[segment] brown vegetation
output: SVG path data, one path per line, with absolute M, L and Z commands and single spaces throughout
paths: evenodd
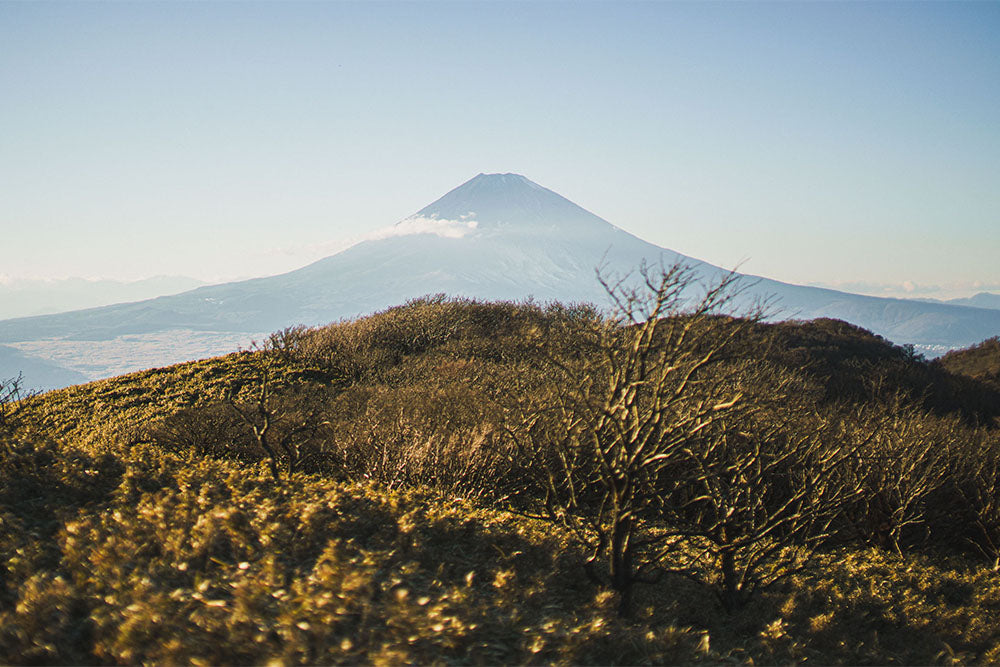
M 995 389 L 1000 390 L 1000 337 L 993 337 L 977 345 L 961 350 L 949 352 L 938 360 L 939 364 L 950 372 L 975 378 Z
M 610 290 L 619 297 L 617 319 L 587 307 L 500 303 L 431 297 L 352 322 L 277 332 L 257 350 L 23 398 L 16 382 L 2 384 L 0 414 L 0 658 L 17 663 L 501 662 L 614 663 L 718 661 L 867 663 L 1000 661 L 1000 435 L 993 387 L 922 360 L 849 325 L 831 321 L 774 324 L 719 315 L 727 287 L 691 302 L 689 276 L 677 267 L 647 274 L 649 292 Z

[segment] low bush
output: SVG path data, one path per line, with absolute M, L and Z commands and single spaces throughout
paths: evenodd
M 0 659 L 15 663 L 510 662 L 523 663 L 774 662 L 987 662 L 999 660 L 1000 442 L 989 385 L 916 358 L 862 330 L 832 321 L 770 325 L 709 313 L 700 319 L 676 312 L 648 340 L 646 361 L 665 359 L 657 390 L 635 384 L 650 373 L 614 374 L 643 361 L 614 346 L 636 340 L 634 324 L 609 321 L 592 308 L 481 302 L 432 296 L 357 321 L 280 332 L 255 351 L 124 376 L 17 401 L 17 420 L 0 431 Z M 589 512 L 615 493 L 579 493 L 578 522 L 551 521 L 554 496 L 537 474 L 580 443 L 644 443 L 629 430 L 649 426 L 651 461 L 632 470 L 650 500 L 634 513 L 618 512 L 653 558 L 636 579 L 629 620 L 619 618 L 620 597 L 581 575 L 603 546 Z M 562 482 L 595 487 L 617 477 L 599 474 L 600 456 L 593 448 Z M 733 588 L 725 563 L 727 553 L 748 586 L 725 606 L 717 594 Z M 517 445 L 527 415 L 541 415 L 532 454 Z M 695 367 L 680 401 L 667 401 L 682 368 Z M 683 356 L 661 354 L 680 330 L 691 338 Z M 748 544 L 768 551 L 763 570 L 744 555 Z M 592 409 L 572 413 L 571 402 L 590 400 Z M 711 349 L 722 351 L 713 364 L 698 362 Z M 655 414 L 684 429 L 659 428 Z M 812 567 L 798 571 L 804 553 Z

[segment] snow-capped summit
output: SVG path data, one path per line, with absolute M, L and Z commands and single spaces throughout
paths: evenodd
M 552 191 L 518 174 L 485 174 L 481 173 L 417 212 L 413 218 L 455 221 L 465 223 L 475 220 L 478 229 L 485 231 L 497 228 L 517 228 L 524 231 L 557 229 L 569 233 L 576 233 L 613 228 L 611 224 Z

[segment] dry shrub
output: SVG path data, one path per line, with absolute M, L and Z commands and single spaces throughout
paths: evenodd
M 369 317 L 312 329 L 300 327 L 286 330 L 272 336 L 266 347 L 287 358 L 293 358 L 329 370 L 335 375 L 351 382 L 378 377 L 381 371 L 398 363 L 406 355 L 418 354 L 446 342 L 456 335 L 463 323 L 463 305 L 471 302 L 447 299 L 441 296 L 412 300 L 403 306 L 392 308 Z
M 262 454 L 237 413 L 227 403 L 215 403 L 208 405 L 180 410 L 161 419 L 149 428 L 147 438 L 158 446 L 170 452 L 234 459 L 253 462 L 260 460 Z
M 566 306 L 556 303 L 544 307 L 530 302 L 488 302 L 438 295 L 414 300 L 368 317 L 315 328 L 300 327 L 287 329 L 272 336 L 265 346 L 282 358 L 326 370 L 334 376 L 352 382 L 381 380 L 388 369 L 399 364 L 403 359 L 445 347 L 462 357 L 501 363 L 515 363 L 531 357 L 547 357 L 548 351 L 543 352 L 541 342 L 567 350 L 578 346 L 572 335 L 581 323 L 600 318 L 595 308 L 584 304 Z
M 1000 431 L 977 430 L 973 432 L 967 432 L 966 436 L 953 450 L 949 466 L 950 471 L 947 497 L 934 504 L 936 525 L 942 526 L 941 534 L 970 545 L 992 563 L 994 570 L 1000 570 Z
M 786 578 L 730 615 L 721 615 L 700 584 L 668 576 L 637 591 L 633 619 L 617 619 L 614 596 L 577 576 L 587 556 L 560 527 L 488 508 L 525 488 L 525 470 L 503 435 L 518 401 L 535 402 L 557 367 L 588 367 L 596 348 L 579 334 L 601 321 L 593 309 L 428 298 L 365 319 L 318 329 L 290 329 L 273 336 L 263 351 L 153 370 L 60 391 L 24 403 L 32 429 L 2 436 L 0 470 L 0 661 L 15 663 L 369 663 L 533 663 L 796 662 L 867 663 L 994 662 L 1000 659 L 1000 575 L 978 561 L 927 555 L 926 547 L 971 544 L 995 562 L 1000 534 L 1000 441 L 996 431 L 926 414 L 915 401 L 865 394 L 866 408 L 820 400 L 800 391 L 794 404 L 777 395 L 756 403 L 753 419 L 730 421 L 730 441 L 718 441 L 700 457 L 729 496 L 706 494 L 725 516 L 753 523 L 810 479 L 808 456 L 794 466 L 779 465 L 788 442 L 808 434 L 810 419 L 827 419 L 833 437 L 865 450 L 840 482 L 863 487 L 863 502 L 846 504 L 850 518 L 839 525 L 903 554 L 857 546 L 818 556 L 820 566 Z M 251 432 L 221 397 L 229 388 L 234 404 L 251 408 L 264 373 L 275 389 L 268 410 L 287 426 L 315 416 L 326 424 L 294 466 L 320 474 L 287 474 L 275 485 Z M 746 351 L 736 351 L 704 383 L 743 381 L 731 370 Z M 706 317 L 705 332 L 720 334 L 739 321 Z M 854 361 L 833 345 L 839 374 L 851 375 Z M 774 526 L 764 548 L 794 533 L 786 526 Z M 693 538 L 670 557 L 694 562 Z M 768 424 L 784 415 L 789 430 L 775 438 Z M 140 428 L 153 433 L 152 442 L 134 443 Z M 765 435 L 756 462 L 744 456 Z M 654 531 L 671 529 L 660 512 Z M 760 504 L 745 499 L 761 488 Z
M 272 369 L 263 369 L 257 383 L 257 396 L 252 396 L 253 381 L 244 382 L 230 390 L 228 400 L 179 410 L 156 421 L 146 429 L 141 440 L 152 443 L 169 451 L 191 457 L 207 456 L 252 463 L 267 459 L 277 479 L 279 469 L 291 472 L 298 470 L 339 474 L 340 466 L 333 465 L 326 445 L 331 424 L 324 413 L 332 395 L 328 387 L 318 383 L 301 381 L 285 383 L 277 394 L 272 393 Z M 260 432 L 264 418 L 268 423 L 266 435 Z
M 831 537 L 832 526 L 858 491 L 845 479 L 844 468 L 855 452 L 853 447 L 833 436 L 825 414 L 816 412 L 808 396 L 816 390 L 799 377 L 782 370 L 761 365 L 730 366 L 725 375 L 742 393 L 743 403 L 704 428 L 693 442 L 677 454 L 660 488 L 659 517 L 678 548 L 672 559 L 672 568 L 706 585 L 730 613 L 747 605 L 754 596 L 807 566 L 819 548 Z
M 489 498 L 495 501 L 507 498 L 522 490 L 521 473 L 514 448 L 502 429 L 504 417 L 494 402 L 473 387 L 461 382 L 439 381 L 428 387 L 359 387 L 345 391 L 331 407 L 332 437 L 330 444 L 333 454 L 352 478 L 373 480 L 390 488 L 427 486 L 471 497 Z
M 980 343 L 961 350 L 952 350 L 940 358 L 937 363 L 954 373 L 977 378 L 1000 389 L 1000 337 L 995 336 Z
M 866 406 L 843 420 L 844 438 L 854 443 L 857 448 L 850 474 L 860 493 L 846 508 L 847 528 L 865 543 L 899 552 L 903 549 L 940 541 L 952 536 L 948 518 L 942 523 L 934 518 L 958 510 L 948 492 L 961 459 L 956 445 L 970 432 L 957 417 L 938 417 L 896 395 L 890 402 Z

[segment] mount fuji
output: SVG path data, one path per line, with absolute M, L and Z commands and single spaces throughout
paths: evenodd
M 269 332 L 296 324 L 314 325 L 376 311 L 425 294 L 439 293 L 488 299 L 520 299 L 584 301 L 605 305 L 608 297 L 594 275 L 596 266 L 611 274 L 625 274 L 642 263 L 687 264 L 709 283 L 728 271 L 641 240 L 549 190 L 518 174 L 480 174 L 373 238 L 297 270 L 280 275 L 199 288 L 171 296 L 60 314 L 0 321 L 0 343 L 93 378 L 227 352 Z M 963 346 L 1000 334 L 1000 310 L 858 295 L 749 276 L 747 295 L 770 298 L 784 318 L 832 317 L 852 322 L 898 343 L 910 343 L 927 349 Z M 17 374 L 18 368 L 0 368 L 0 378 Z

